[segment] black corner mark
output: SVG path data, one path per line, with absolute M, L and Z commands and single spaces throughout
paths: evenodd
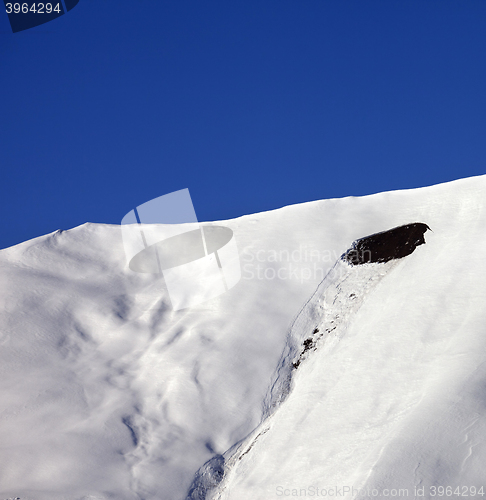
M 64 0 L 65 5 L 68 12 L 73 8 L 79 3 L 79 0 Z
M 65 14 L 63 3 L 59 0 L 54 0 L 54 2 L 40 2 L 32 0 L 18 2 L 9 0 L 4 0 L 5 8 L 8 16 L 12 31 L 14 33 L 26 30 L 53 20 Z
M 26 30 L 53 20 L 65 14 L 78 4 L 80 0 L 50 0 L 46 1 L 30 0 L 17 1 L 13 0 L 4 0 L 5 9 L 8 16 L 12 31 L 14 33 Z

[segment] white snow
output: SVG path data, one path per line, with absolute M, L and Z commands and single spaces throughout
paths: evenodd
M 242 263 L 242 280 L 226 294 L 189 309 L 173 311 L 165 286 L 157 277 L 131 272 L 126 261 L 119 226 L 92 224 L 38 238 L 0 252 L 0 500 L 18 497 L 22 500 L 185 499 L 198 470 L 213 457 L 224 455 L 224 479 L 207 493 L 207 498 L 256 499 L 320 495 L 339 488 L 343 498 L 361 498 L 367 490 L 375 498 L 390 498 L 392 489 L 408 490 L 408 498 L 431 498 L 432 486 L 486 487 L 486 348 L 486 261 L 483 255 L 486 241 L 486 175 L 426 188 L 307 203 L 219 223 L 232 228 Z M 425 222 L 434 231 L 425 233 L 427 243 L 400 261 L 355 267 L 342 263 L 319 285 L 353 240 L 409 222 Z M 316 326 L 323 335 L 296 370 L 290 370 L 306 339 Z

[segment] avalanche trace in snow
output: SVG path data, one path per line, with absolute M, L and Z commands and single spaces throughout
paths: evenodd
M 240 468 L 247 469 L 242 463 L 261 436 L 271 431 L 273 420 L 278 417 L 277 410 L 294 388 L 294 376 L 308 358 L 311 352 L 319 350 L 324 354 L 330 353 L 346 332 L 354 315 L 363 303 L 366 297 L 386 275 L 396 267 L 400 259 L 413 253 L 417 246 L 425 244 L 424 233 L 430 229 L 425 223 L 411 223 L 359 239 L 340 257 L 320 284 L 315 292 L 300 311 L 289 330 L 285 346 L 264 402 L 261 423 L 246 437 L 234 445 L 222 455 L 217 455 L 202 466 L 196 475 L 187 496 L 187 500 L 230 499 L 229 484 Z

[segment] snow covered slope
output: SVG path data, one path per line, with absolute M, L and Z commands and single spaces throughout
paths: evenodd
M 214 498 L 241 500 L 340 494 L 345 498 L 404 496 L 430 499 L 434 486 L 471 487 L 486 489 L 486 348 L 486 263 L 483 255 L 486 241 L 486 175 L 427 188 L 307 203 L 217 223 L 232 228 L 241 257 L 242 279 L 230 292 L 187 310 L 173 311 L 164 284 L 154 276 L 134 273 L 127 268 L 119 226 L 89 224 L 32 240 L 0 252 L 0 499 L 43 500 L 159 499 Z M 424 222 L 431 227 L 424 244 L 402 260 L 353 268 L 336 262 L 355 239 L 410 222 Z M 299 358 L 303 341 L 317 328 L 323 335 L 294 370 L 290 366 Z M 213 458 L 209 476 L 201 467 Z

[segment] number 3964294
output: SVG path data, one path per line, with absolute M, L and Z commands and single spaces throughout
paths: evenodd
M 60 4 L 58 3 L 54 5 L 51 3 L 34 3 L 30 5 L 26 3 L 6 3 L 6 10 L 7 14 L 16 13 L 16 14 L 21 13 L 27 14 L 28 13 L 34 13 L 41 14 L 45 13 L 49 14 L 53 12 L 61 13 Z

